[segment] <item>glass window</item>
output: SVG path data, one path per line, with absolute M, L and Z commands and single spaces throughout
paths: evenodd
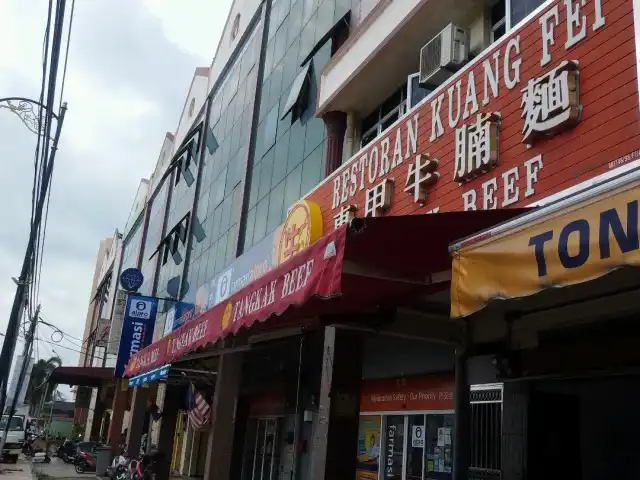
M 283 206 L 285 186 L 285 182 L 283 181 L 273 189 L 270 195 L 269 208 L 267 220 L 267 226 L 266 231 L 267 233 L 272 231 L 283 221 Z
M 322 145 L 317 147 L 315 151 L 304 160 L 302 172 L 301 191 L 303 195 L 307 193 L 317 185 L 320 181 L 322 179 L 324 166 L 323 151 Z
M 293 82 L 287 95 L 287 99 L 281 115 L 283 117 L 297 107 L 299 112 L 303 111 L 306 105 L 298 105 L 299 101 L 305 100 L 303 95 L 305 88 L 305 83 L 310 80 L 310 71 L 312 63 L 310 60 L 302 69 Z M 299 117 L 299 113 L 296 117 Z
M 308 55 L 315 46 L 315 36 L 316 18 L 315 14 L 312 19 L 305 25 L 301 32 L 301 40 L 299 53 L 298 58 L 298 62 L 301 63 Z
M 302 0 L 304 4 L 303 9 L 303 22 L 305 22 L 311 18 L 312 14 L 316 9 L 318 4 L 318 0 Z
M 381 444 L 381 427 L 382 417 L 378 415 L 373 416 L 361 416 L 359 420 L 358 445 L 358 449 L 356 469 L 356 478 L 379 478 L 379 467 Z
M 236 248 L 237 242 L 235 225 L 228 230 L 227 235 L 227 245 L 225 261 L 225 266 L 229 265 L 232 262 L 236 255 Z
M 265 118 L 264 122 L 263 141 L 263 152 L 268 151 L 273 145 L 275 143 L 278 120 L 278 104 L 276 104 L 269 112 Z
M 242 247 L 243 252 L 247 251 L 252 245 L 255 220 L 256 209 L 253 208 L 248 211 L 246 219 L 246 226 L 244 239 L 243 244 L 243 249 Z
M 390 415 L 385 417 L 383 436 L 383 459 L 384 469 L 381 476 L 385 480 L 398 479 L 402 479 L 403 468 L 405 428 L 405 415 Z
M 506 33 L 506 7 L 505 0 L 499 0 L 491 9 L 491 42 L 496 41 Z
M 282 61 L 275 66 L 271 75 L 270 84 L 269 94 L 269 99 L 267 105 L 270 107 L 278 103 L 278 101 L 282 92 L 282 78 L 284 66 L 284 62 Z M 278 119 L 281 118 L 279 114 Z
M 291 127 L 290 132 L 290 139 L 288 156 L 287 169 L 288 172 L 292 171 L 296 166 L 298 166 L 304 157 L 304 151 L 306 127 L 299 122 L 295 122 Z
M 315 39 L 314 46 L 334 27 L 334 20 L 335 0 L 323 0 L 318 9 L 316 23 Z
M 259 182 L 261 175 L 261 162 L 260 162 L 253 166 L 253 169 L 249 196 L 249 200 L 248 202 L 249 208 L 254 207 L 258 200 Z
M 284 207 L 285 213 L 291 205 L 300 199 L 301 193 L 302 165 L 298 165 L 286 178 L 286 182 L 284 198 Z
M 275 149 L 273 147 L 263 158 L 262 163 L 261 161 L 262 166 L 260 176 L 258 180 L 259 182 L 258 199 L 262 199 L 271 189 L 271 182 L 273 169 L 273 165 L 275 153 Z
M 290 134 L 288 130 L 287 133 L 277 141 L 275 148 L 274 164 L 272 178 L 272 186 L 277 184 L 286 177 L 287 170 L 288 154 L 290 139 Z
M 274 43 L 274 56 L 273 63 L 277 65 L 283 57 L 285 53 L 287 44 L 288 26 L 288 15 L 283 24 L 279 28 L 275 36 Z
M 424 419 L 424 415 L 421 414 L 417 415 L 410 415 L 408 418 L 408 438 L 406 468 L 406 480 L 421 480 L 423 472 L 424 444 L 425 434 Z
M 430 414 L 426 416 L 425 461 L 425 479 L 447 480 L 451 480 L 452 476 L 453 458 L 453 440 L 452 436 L 454 414 Z
M 515 26 L 538 7 L 544 3 L 544 0 L 510 0 L 511 17 L 510 19 L 511 27 Z
M 267 220 L 269 203 L 269 197 L 267 196 L 259 202 L 256 208 L 256 217 L 254 230 L 253 243 L 254 245 L 256 243 L 264 237 L 266 233 Z
M 312 118 L 306 125 L 305 143 L 305 148 L 304 153 L 305 157 L 313 151 L 314 151 L 319 144 L 323 141 L 325 132 L 325 127 L 324 122 L 320 119 L 316 118 Z

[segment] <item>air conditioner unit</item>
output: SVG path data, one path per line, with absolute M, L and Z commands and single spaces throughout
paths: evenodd
M 469 44 L 467 31 L 453 24 L 449 24 L 436 36 L 429 41 L 426 45 L 422 47 L 420 54 L 420 85 L 438 86 L 448 78 L 468 60 L 469 52 Z

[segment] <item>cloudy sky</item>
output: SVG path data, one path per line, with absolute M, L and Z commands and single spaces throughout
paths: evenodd
M 76 3 L 64 99 L 69 106 L 56 163 L 46 239 L 40 296 L 43 318 L 71 335 L 81 339 L 99 240 L 112 235 L 115 228 L 123 229 L 141 177 L 148 177 L 155 165 L 166 131 L 175 132 L 194 69 L 200 66 L 209 66 L 232 0 L 80 0 Z M 0 108 L 1 219 L 0 240 L 0 332 L 5 331 L 15 290 L 11 277 L 18 276 L 27 238 L 30 211 L 33 158 L 36 139 L 11 112 Z M 17 96 L 37 98 L 39 94 L 43 36 L 47 4 L 45 0 L 2 0 L 0 6 L 3 27 L 0 31 L 0 97 Z M 68 365 L 77 364 L 78 354 L 62 347 L 78 348 L 63 340 L 58 346 L 38 342 L 39 357 L 48 358 L 54 349 Z M 40 326 L 38 336 L 44 340 L 51 340 L 52 329 Z

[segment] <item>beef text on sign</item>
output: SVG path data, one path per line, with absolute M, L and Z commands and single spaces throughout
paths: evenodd
M 573 126 L 579 121 L 582 107 L 579 103 L 579 79 L 578 62 L 574 60 L 566 60 L 544 75 L 529 80 L 526 87 L 521 90 L 522 94 L 521 107 L 524 123 L 522 132 L 523 136 L 522 142 L 531 145 L 535 139 L 541 136 L 553 134 Z

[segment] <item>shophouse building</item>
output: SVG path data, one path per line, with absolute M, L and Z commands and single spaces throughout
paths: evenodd
M 620 265 L 637 265 L 638 239 L 636 169 L 639 149 L 636 29 L 633 0 L 453 2 L 425 1 L 264 0 L 234 3 L 209 75 L 207 100 L 174 150 L 166 172 L 146 204 L 138 266 L 152 260 L 143 294 L 159 298 L 153 343 L 132 356 L 123 374 L 133 391 L 127 445 L 136 452 L 145 430 L 170 459 L 158 474 L 165 479 L 172 470 L 209 479 L 322 478 L 402 479 L 529 478 L 597 478 L 608 468 L 624 477 L 634 468 L 629 456 L 636 419 L 622 392 L 635 387 L 635 327 L 611 319 L 632 315 L 638 275 L 628 269 L 594 280 Z M 188 415 L 190 393 L 199 392 L 209 405 L 211 421 L 202 429 Z M 615 411 L 592 423 L 597 388 L 615 391 Z M 584 284 L 539 293 L 549 286 Z M 601 334 L 613 343 L 605 347 L 596 340 Z

